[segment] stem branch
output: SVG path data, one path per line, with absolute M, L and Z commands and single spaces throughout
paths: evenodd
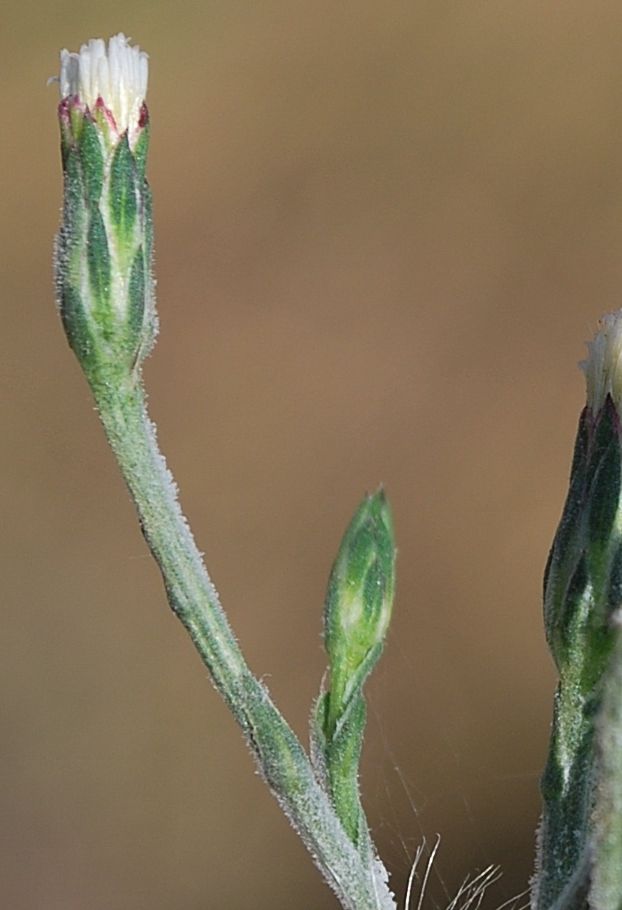
M 157 445 L 155 430 L 147 415 L 141 381 L 91 375 L 91 384 L 104 428 L 137 509 L 144 537 L 161 570 L 170 606 L 185 627 L 215 683 L 243 731 L 263 775 L 289 819 L 305 843 L 318 866 L 346 910 L 390 910 L 395 907 L 379 861 L 372 859 L 371 868 L 365 865 L 344 830 L 325 793 L 317 781 L 304 749 L 273 703 L 265 687 L 252 674 L 237 643 L 178 502 L 176 488 Z

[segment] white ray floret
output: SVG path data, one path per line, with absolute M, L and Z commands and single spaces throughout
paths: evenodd
M 114 117 L 119 133 L 134 129 L 138 125 L 142 105 L 146 97 L 148 78 L 148 55 L 137 46 L 131 46 L 123 33 L 109 39 L 108 47 L 103 39 L 92 39 L 76 53 L 65 50 L 61 50 L 60 91 L 62 99 L 76 96 L 92 111 L 99 97 Z
M 593 413 L 597 414 L 603 406 L 607 395 L 611 395 L 618 411 L 622 411 L 622 309 L 604 316 L 599 320 L 599 329 L 592 341 L 587 343 L 588 357 L 580 364 L 586 376 L 587 394 L 587 403 Z

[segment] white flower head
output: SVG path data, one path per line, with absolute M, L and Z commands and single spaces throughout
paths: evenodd
M 123 33 L 109 38 L 108 47 L 103 39 L 92 39 L 76 53 L 65 50 L 61 50 L 60 91 L 62 99 L 77 97 L 93 112 L 99 98 L 114 118 L 117 129 L 120 135 L 127 130 L 134 131 L 140 122 L 142 107 L 146 97 L 148 77 L 148 55 L 137 46 L 131 46 Z
M 581 363 L 586 379 L 588 405 L 594 416 L 600 411 L 608 394 L 612 398 L 618 412 L 622 412 L 622 309 L 604 316 L 599 321 L 599 329 L 592 341 L 587 343 L 588 353 L 587 359 Z

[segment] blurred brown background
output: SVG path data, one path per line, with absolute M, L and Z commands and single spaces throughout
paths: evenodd
M 600 313 L 619 306 L 622 277 L 622 8 L 618 2 L 301 2 L 294 0 L 183 2 L 40 3 L 10 0 L 0 15 L 4 110 L 0 153 L 3 335 L 3 541 L 1 905 L 14 910 L 159 910 L 331 908 L 336 904 L 260 781 L 234 725 L 167 605 L 79 371 L 62 334 L 53 303 L 50 257 L 61 193 L 53 85 L 59 48 L 124 30 L 151 54 L 152 184 L 155 193 L 160 340 L 146 370 L 153 415 L 190 519 L 247 655 L 301 735 L 324 667 L 320 638 L 323 589 L 341 532 L 362 493 L 384 481 L 393 504 L 399 544 L 399 591 L 389 646 L 369 688 L 370 718 L 363 772 L 365 798 L 378 842 L 401 898 L 413 851 L 423 836 L 444 835 L 427 907 L 435 907 L 468 871 L 498 862 L 506 873 L 486 903 L 490 909 L 523 888 L 530 873 L 554 677 L 541 632 L 540 576 L 563 499 L 583 381 L 575 365 Z

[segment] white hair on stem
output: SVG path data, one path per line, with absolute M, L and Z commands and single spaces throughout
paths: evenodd
M 473 877 L 467 875 L 459 887 L 455 895 L 446 906 L 444 910 L 480 910 L 487 889 L 501 878 L 501 873 L 498 866 L 490 865 Z M 441 836 L 437 834 L 434 844 L 430 851 L 421 880 L 416 907 L 412 905 L 414 885 L 417 878 L 418 867 L 426 849 L 426 842 L 425 837 L 416 850 L 409 874 L 404 901 L 404 910 L 423 910 L 427 887 L 433 864 L 440 846 Z M 510 907 L 514 910 L 526 910 L 530 905 L 530 900 L 517 907 L 519 900 L 529 893 L 527 889 L 497 906 L 496 910 L 505 910 Z
M 137 46 L 131 46 L 124 34 L 120 33 L 109 39 L 107 48 L 103 39 L 92 39 L 81 47 L 78 53 L 61 50 L 60 61 L 60 98 L 76 97 L 92 111 L 100 99 L 113 115 L 119 134 L 137 125 L 146 96 L 148 80 L 148 55 Z
M 406 910 L 410 910 L 412 892 L 415 878 L 420 860 L 426 845 L 425 837 L 421 843 L 417 848 L 411 867 L 408 879 L 404 905 Z M 428 860 L 428 868 L 430 864 Z

